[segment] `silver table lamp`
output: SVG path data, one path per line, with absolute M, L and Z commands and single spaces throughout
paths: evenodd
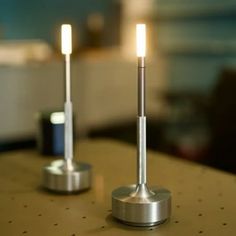
M 134 185 L 125 186 L 115 189 L 112 193 L 112 213 L 113 217 L 126 224 L 136 226 L 152 226 L 160 224 L 167 220 L 170 216 L 171 212 L 171 194 L 167 189 L 156 187 L 148 187 L 146 179 L 146 127 L 145 104 L 145 65 L 146 43 L 146 26 L 143 24 L 138 24 L 136 27 L 138 66 L 138 106 L 137 129 L 137 183 Z
M 43 167 L 43 186 L 49 190 L 57 192 L 72 193 L 82 191 L 90 188 L 91 184 L 91 165 L 84 163 L 78 163 L 73 160 L 73 119 L 73 115 L 71 97 L 71 80 L 70 59 L 70 55 L 72 52 L 72 32 L 71 25 L 63 24 L 61 28 L 61 48 L 62 52 L 65 56 L 65 99 L 64 108 L 65 122 L 64 129 L 64 159 L 54 161 L 47 166 Z

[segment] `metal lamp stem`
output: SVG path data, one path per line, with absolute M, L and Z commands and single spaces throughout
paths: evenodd
M 146 184 L 146 119 L 145 112 L 146 114 L 145 107 L 145 58 L 143 57 L 138 57 L 138 108 L 137 129 L 137 142 L 138 146 L 137 161 L 137 168 L 138 166 L 137 175 L 137 180 L 138 184 Z
M 65 124 L 64 129 L 65 135 L 64 144 L 65 152 L 64 156 L 67 164 L 67 167 L 70 168 L 73 157 L 73 111 L 71 99 L 71 75 L 70 58 L 70 54 L 66 54 L 65 57 L 65 101 L 64 106 L 65 120 Z

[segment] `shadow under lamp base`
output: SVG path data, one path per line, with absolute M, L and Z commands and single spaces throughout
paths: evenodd
M 134 185 L 126 186 L 115 189 L 112 193 L 112 215 L 117 219 L 123 223 L 128 225 L 135 226 L 153 226 L 158 225 L 163 223 L 170 217 L 171 211 L 171 193 L 167 189 L 155 187 L 148 189 L 146 185 Z
M 91 167 L 89 164 L 72 161 L 72 164 L 70 169 L 67 168 L 66 161 L 64 160 L 55 160 L 57 161 L 53 161 L 50 165 L 44 167 L 43 170 L 43 179 L 42 184 L 46 189 L 60 193 L 73 193 L 86 190 L 90 188 L 91 186 Z

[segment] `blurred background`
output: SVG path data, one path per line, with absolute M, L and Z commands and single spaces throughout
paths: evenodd
M 125 0 L 48 0 L 34 1 L 0 0 L 0 152 L 36 146 L 37 112 L 63 110 L 64 93 L 63 88 L 63 58 L 60 52 L 60 26 L 63 22 L 72 24 L 73 32 L 72 77 L 73 89 L 73 100 L 75 115 L 76 137 L 80 139 L 87 138 L 107 137 L 134 144 L 136 143 L 136 82 L 135 27 L 136 23 L 147 23 L 147 39 L 147 114 L 148 118 L 147 137 L 148 148 L 174 155 L 180 158 L 200 162 L 224 170 L 236 173 L 236 25 L 236 0 Z

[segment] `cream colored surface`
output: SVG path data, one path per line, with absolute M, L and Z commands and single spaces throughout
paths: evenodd
M 150 228 L 145 230 L 124 226 L 114 221 L 111 217 L 111 191 L 117 187 L 135 182 L 136 151 L 134 147 L 128 145 L 107 140 L 88 140 L 80 143 L 76 151 L 76 159 L 87 162 L 92 164 L 94 174 L 93 187 L 90 191 L 75 195 L 57 195 L 46 192 L 40 188 L 41 167 L 53 159 L 39 156 L 36 151 L 23 151 L 0 154 L 0 236 L 7 236 L 23 235 L 46 236 L 109 235 L 109 236 L 122 235 L 189 236 L 197 235 L 218 236 L 234 236 L 236 232 L 236 176 L 214 170 L 209 168 L 183 161 L 161 154 L 148 152 L 148 179 L 150 185 L 161 185 L 171 190 L 173 197 L 172 203 L 173 207 L 172 217 L 168 222 L 156 228 Z
M 135 122 L 136 113 L 137 87 L 136 89 L 137 73 L 137 68 L 136 59 L 130 62 L 123 58 L 117 50 L 108 50 L 81 56 L 78 58 L 73 58 L 71 63 L 72 75 L 72 96 L 73 108 L 76 118 L 76 125 L 79 135 L 84 136 L 93 128 L 101 128 L 132 121 Z M 39 111 L 48 110 L 55 111 L 63 108 L 63 57 L 57 60 L 56 59 L 44 64 L 30 64 L 26 66 L 16 67 L 0 67 L 0 110 L 2 115 L 1 119 L 0 140 L 13 140 L 31 137 L 35 134 L 36 126 L 35 114 Z M 147 94 L 147 111 L 150 118 L 162 117 L 166 110 L 166 106 L 160 98 L 159 90 L 163 90 L 166 82 L 163 78 L 165 69 L 165 65 L 159 59 L 150 61 L 147 57 L 147 82 L 146 86 Z

